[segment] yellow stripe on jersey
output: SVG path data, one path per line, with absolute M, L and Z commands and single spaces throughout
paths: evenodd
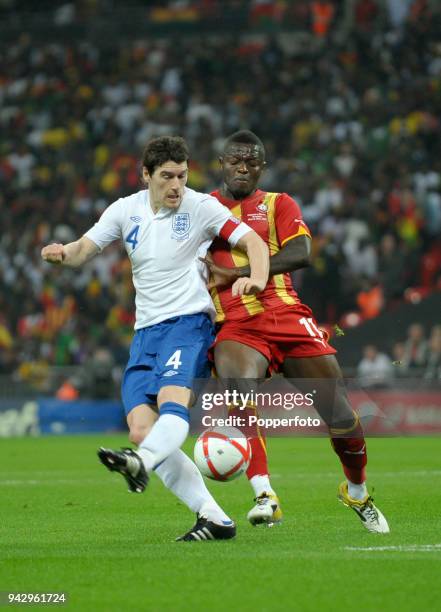
M 222 307 L 218 292 L 216 288 L 212 288 L 210 292 L 210 294 L 216 310 L 216 317 L 215 321 L 218 323 L 223 322 L 225 319 L 225 313 Z
M 233 216 L 234 215 L 237 219 L 241 220 L 242 218 L 241 204 L 239 204 L 230 209 L 230 210 Z
M 210 294 L 216 310 L 216 317 L 215 322 L 219 323 L 223 322 L 226 318 L 217 289 L 213 288 L 210 292 Z M 241 219 L 241 205 L 239 204 L 231 209 L 231 212 L 236 218 Z M 248 261 L 245 257 L 245 263 L 242 265 L 247 265 Z
M 265 199 L 268 209 L 269 237 L 269 244 L 270 256 L 275 255 L 280 249 L 276 231 L 275 214 L 275 203 L 278 193 L 268 193 Z M 273 275 L 273 279 L 275 286 L 275 291 L 278 297 L 286 304 L 291 305 L 298 303 L 296 299 L 287 292 L 286 286 L 283 274 Z
M 270 255 L 271 257 L 275 254 L 280 250 L 278 242 L 275 221 L 275 203 L 278 193 L 267 193 L 264 199 L 264 204 L 266 204 L 268 208 L 268 213 L 267 211 L 269 233 L 268 240 L 268 244 Z
M 273 279 L 275 284 L 275 289 L 276 293 L 281 300 L 285 303 L 290 305 L 297 304 L 299 301 L 288 293 L 285 282 L 283 274 L 274 275 Z
M 304 227 L 300 226 L 296 234 L 291 235 L 284 239 L 281 244 L 282 247 L 289 241 L 292 239 L 302 235 L 305 235 L 311 238 L 311 235 L 309 231 Z

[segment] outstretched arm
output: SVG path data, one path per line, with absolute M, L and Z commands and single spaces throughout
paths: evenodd
M 297 270 L 309 266 L 311 262 L 310 258 L 311 252 L 311 240 L 306 234 L 292 239 L 285 244 L 279 252 L 269 258 L 269 275 L 271 276 Z M 208 257 L 204 260 L 210 269 L 211 277 L 209 288 L 228 285 L 232 284 L 237 279 L 249 276 L 250 272 L 250 265 L 240 267 L 230 268 L 221 267 L 214 264 L 211 258 Z
M 295 238 L 287 242 L 278 253 L 270 257 L 269 262 L 269 272 L 270 276 L 294 271 L 309 266 L 311 262 L 310 258 L 311 254 L 311 240 L 306 234 Z M 236 268 L 239 277 L 247 274 L 249 270 L 249 266 Z
M 99 250 L 98 246 L 91 240 L 85 236 L 83 236 L 78 240 L 65 245 L 56 243 L 45 246 L 42 250 L 41 253 L 42 258 L 49 263 L 62 265 L 70 267 L 79 267 L 95 256 Z
M 237 276 L 232 286 L 232 296 L 256 294 L 264 290 L 268 280 L 269 270 L 269 254 L 267 245 L 264 242 L 253 230 L 246 234 L 237 242 L 236 246 L 247 254 L 250 263 L 247 267 L 249 273 Z

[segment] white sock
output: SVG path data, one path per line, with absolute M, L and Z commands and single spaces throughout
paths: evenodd
M 363 501 L 368 495 L 367 487 L 365 483 L 359 484 L 355 484 L 348 480 L 348 493 L 351 498 L 359 501 Z
M 249 481 L 254 491 L 256 497 L 258 497 L 264 493 L 272 494 L 276 495 L 270 484 L 269 475 L 255 475 Z
M 201 474 L 196 466 L 186 454 L 180 448 L 170 455 L 159 465 L 154 470 L 167 488 L 171 491 L 192 511 L 202 514 L 212 521 L 218 523 L 231 520 L 223 511 L 214 499 L 208 490 L 205 484 Z
M 189 431 L 189 423 L 181 417 L 176 415 L 167 413 L 160 416 L 146 437 L 139 446 L 137 453 L 141 458 L 147 471 L 150 471 L 173 452 L 180 448 L 187 436 Z

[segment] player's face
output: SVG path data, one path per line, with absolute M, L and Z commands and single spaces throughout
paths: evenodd
M 187 162 L 178 163 L 169 161 L 155 168 L 154 172 L 150 175 L 146 167 L 143 168 L 143 177 L 149 188 L 151 205 L 154 212 L 157 212 L 160 208 L 165 207 L 172 209 L 176 209 L 180 207 L 184 193 L 184 189 L 187 182 L 188 174 L 188 169 Z
M 220 163 L 222 168 L 223 178 L 226 194 L 235 199 L 241 199 L 248 196 L 256 190 L 258 182 L 265 165 L 264 157 L 261 148 L 256 145 L 250 144 L 232 143 L 225 151 L 223 157 L 219 158 Z

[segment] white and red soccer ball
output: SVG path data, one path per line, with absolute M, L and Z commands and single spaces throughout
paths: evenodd
M 252 452 L 250 444 L 248 440 L 239 429 L 232 427 L 221 427 L 204 431 L 198 438 L 195 444 L 194 451 L 194 459 L 197 466 L 203 475 L 209 478 L 220 481 L 229 481 L 235 479 L 246 471 L 250 463 Z

